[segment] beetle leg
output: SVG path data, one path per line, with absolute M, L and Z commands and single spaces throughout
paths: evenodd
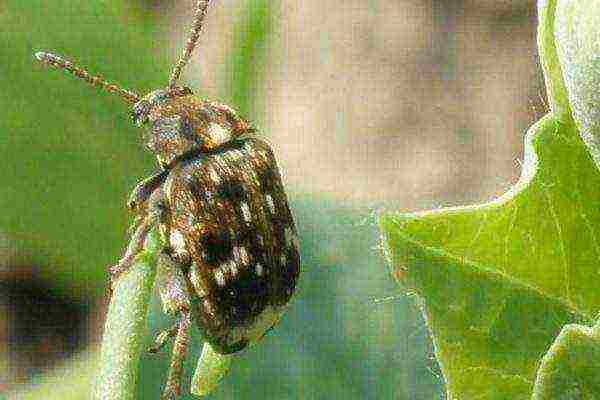
M 170 327 L 169 329 L 159 333 L 156 337 L 152 346 L 148 350 L 149 353 L 158 353 L 166 344 L 170 340 L 175 337 L 178 331 L 179 326 L 179 322 Z
M 180 394 L 180 381 L 189 338 L 189 328 L 191 321 L 191 315 L 190 310 L 192 302 L 190 292 L 190 286 L 183 270 L 184 266 L 170 255 L 170 248 L 165 248 L 158 254 L 157 277 L 157 284 L 165 313 L 170 314 L 178 313 L 180 317 L 178 324 L 169 330 L 159 334 L 152 350 L 160 348 L 170 337 L 175 336 L 172 352 L 171 361 L 166 384 L 161 399 L 177 399 Z
M 131 266 L 136 257 L 143 249 L 144 243 L 147 236 L 151 229 L 166 219 L 166 210 L 163 190 L 159 188 L 153 192 L 148 201 L 148 211 L 138 222 L 124 255 L 116 265 L 109 267 L 109 272 L 111 276 L 111 286 L 115 282 L 119 275 L 128 270 Z
M 142 181 L 134 188 L 129 197 L 127 203 L 127 207 L 130 211 L 138 213 L 146 209 L 147 204 L 150 197 L 159 187 L 161 187 L 168 175 L 169 171 L 164 169 L 163 171 L 157 172 Z
M 189 329 L 191 322 L 191 316 L 189 310 L 183 310 L 181 313 L 181 318 L 178 325 L 177 333 L 175 337 L 167 379 L 163 393 L 161 397 L 162 400 L 173 400 L 178 398 L 181 393 L 181 387 L 180 383 L 183 369 L 183 363 L 186 355 L 189 339 Z
M 192 299 L 191 301 L 190 289 L 182 265 L 169 254 L 167 248 L 159 253 L 158 257 L 157 272 L 157 284 L 164 312 L 171 315 L 179 313 L 184 310 L 190 310 Z

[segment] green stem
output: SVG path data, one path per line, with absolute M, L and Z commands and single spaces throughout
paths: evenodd
M 132 267 L 117 280 L 110 303 L 102 342 L 100 371 L 93 399 L 98 400 L 125 400 L 134 399 L 135 395 L 139 361 L 141 354 L 148 308 L 155 276 L 155 261 L 156 248 L 159 242 L 154 229 L 148 237 L 144 251 L 137 258 Z
M 571 109 L 569 103 L 567 91 L 563 78 L 563 72 L 559 60 L 557 52 L 555 34 L 555 21 L 556 9 L 558 0 L 538 0 L 538 27 L 537 40 L 541 66 L 543 70 L 549 105 L 552 112 L 560 121 L 566 123 L 572 121 Z

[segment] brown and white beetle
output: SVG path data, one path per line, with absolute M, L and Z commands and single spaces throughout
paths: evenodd
M 152 228 L 157 228 L 165 245 L 159 256 L 157 280 L 165 312 L 179 315 L 179 321 L 169 330 L 158 335 L 154 350 L 158 350 L 169 338 L 174 338 L 173 354 L 163 398 L 174 398 L 180 394 L 180 378 L 191 326 L 194 322 L 217 353 L 227 354 L 234 353 L 257 341 L 275 325 L 294 291 L 299 274 L 300 262 L 296 230 L 273 151 L 267 142 L 250 136 L 254 129 L 230 107 L 217 102 L 197 99 L 189 88 L 177 86 L 177 82 L 196 45 L 209 1 L 197 1 L 193 25 L 183 55 L 174 68 L 166 88 L 155 90 L 143 97 L 105 81 L 53 54 L 40 52 L 35 56 L 46 65 L 65 70 L 95 86 L 117 94 L 133 105 L 131 114 L 135 125 L 147 127 L 147 147 L 157 158 L 160 170 L 137 185 L 126 206 L 136 215 L 135 230 L 123 257 L 110 271 L 113 280 L 129 268 L 143 247 L 145 239 Z

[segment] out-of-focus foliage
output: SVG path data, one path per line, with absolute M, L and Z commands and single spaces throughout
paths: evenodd
M 521 180 L 511 191 L 495 201 L 486 204 L 412 214 L 391 214 L 383 216 L 380 221 L 388 244 L 397 278 L 425 299 L 424 309 L 447 385 L 448 398 L 513 399 L 529 399 L 535 389 L 537 398 L 583 398 L 597 392 L 598 381 L 592 367 L 597 364 L 597 337 L 591 328 L 569 325 L 573 323 L 590 323 L 600 306 L 600 294 L 597 289 L 600 225 L 600 173 L 595 162 L 600 110 L 597 101 L 593 101 L 600 88 L 597 64 L 597 44 L 592 45 L 599 32 L 600 9 L 591 2 L 563 1 L 540 1 L 540 51 L 548 85 L 552 112 L 531 128 L 525 144 L 525 158 Z M 543 356 L 545 361 L 536 382 L 536 373 Z M 573 105 L 573 121 L 569 104 Z
M 259 344 L 234 359 L 229 374 L 211 397 L 217 399 L 345 398 L 356 399 L 432 399 L 440 391 L 441 385 L 434 362 L 422 360 L 427 357 L 426 330 L 421 319 L 415 311 L 412 298 L 403 296 L 393 301 L 378 303 L 374 299 L 382 297 L 381 289 L 389 291 L 394 288 L 375 247 L 377 243 L 376 229 L 372 224 L 370 215 L 357 216 L 349 210 L 340 209 L 333 203 L 320 202 L 294 195 L 292 206 L 298 221 L 304 269 L 297 294 L 277 328 Z M 158 398 L 169 360 L 168 350 L 156 356 L 143 353 L 139 378 L 138 399 Z M 173 322 L 162 314 L 160 305 L 156 301 L 150 308 L 149 326 L 145 346 L 151 344 L 154 333 L 169 326 Z M 188 390 L 202 343 L 193 339 L 191 353 L 187 358 L 184 391 Z M 85 374 L 93 373 L 93 368 L 84 369 L 77 363 L 78 370 L 61 373 L 74 381 L 85 381 Z M 64 378 L 45 381 L 40 376 L 34 382 L 47 384 L 37 390 L 46 392 L 58 382 L 64 383 Z M 87 399 L 87 386 L 80 384 L 81 391 L 69 399 Z
M 563 77 L 568 93 L 568 98 L 574 118 L 579 126 L 580 133 L 598 168 L 600 168 L 600 107 L 598 107 L 598 91 L 600 87 L 600 45 L 598 38 L 600 31 L 600 3 L 592 0 L 576 1 L 569 0 L 556 2 L 556 13 L 555 30 L 557 54 L 564 72 Z
M 404 215 L 386 216 L 382 221 L 397 277 L 405 284 L 425 298 L 425 309 L 449 392 L 454 398 L 469 398 L 480 394 L 486 399 L 527 398 L 531 395 L 537 364 L 565 324 L 576 322 L 589 322 L 600 302 L 593 278 L 597 273 L 598 254 L 592 243 L 600 222 L 600 213 L 592 199 L 597 199 L 600 193 L 600 176 L 574 127 L 562 125 L 552 117 L 547 117 L 531 129 L 528 152 L 536 151 L 539 157 L 529 153 L 525 172 L 536 173 L 523 183 L 520 190 L 503 201 L 481 206 L 410 216 Z
M 48 70 L 34 61 L 33 52 L 48 49 L 141 93 L 165 84 L 169 69 L 164 36 L 154 16 L 140 11 L 135 2 L 115 1 L 77 3 L 61 0 L 51 2 L 10 0 L 0 7 L 1 41 L 12 45 L 0 48 L 4 62 L 0 64 L 0 154 L 6 165 L 0 174 L 5 184 L 1 200 L 0 233 L 9 239 L 11 255 L 39 266 L 39 277 L 48 280 L 56 293 L 78 296 L 103 296 L 106 279 L 104 268 L 115 261 L 126 244 L 126 229 L 131 219 L 123 207 L 130 189 L 154 168 L 152 158 L 143 150 L 141 132 L 129 123 L 127 108 L 116 98 L 98 92 L 64 73 Z M 305 197 L 291 190 L 290 199 L 300 234 L 303 273 L 298 292 L 279 326 L 260 345 L 235 358 L 229 375 L 212 398 L 280 399 L 284 398 L 431 399 L 441 389 L 434 362 L 427 359 L 426 333 L 419 315 L 412 311 L 412 300 L 397 292 L 379 255 L 376 230 L 369 211 L 344 209 L 323 199 Z M 262 1 L 250 2 L 247 10 L 231 10 L 240 13 L 240 26 L 255 20 L 251 36 L 241 27 L 225 70 L 236 71 L 229 96 L 244 110 L 244 88 L 260 74 L 260 58 L 246 56 L 246 49 L 260 48 L 270 23 Z M 98 358 L 94 354 L 33 379 L 28 398 L 87 399 Z M 159 356 L 143 355 L 140 370 L 138 399 L 158 398 L 167 367 L 169 349 Z M 152 303 L 145 346 L 150 344 L 154 334 L 172 322 L 162 315 L 159 305 Z M 186 365 L 185 389 L 187 391 L 202 343 L 195 340 Z M 374 299 L 397 293 L 402 297 L 392 302 L 376 303 Z
M 118 98 L 104 94 L 61 72 L 49 71 L 34 59 L 33 52 L 40 50 L 52 51 L 141 93 L 165 84 L 168 74 L 168 66 L 160 50 L 164 45 L 151 17 L 142 13 L 132 2 L 76 2 L 60 0 L 51 2 L 9 0 L 3 4 L 0 13 L 0 40 L 5 44 L 0 50 L 3 61 L 0 65 L 0 152 L 4 165 L 0 173 L 3 189 L 0 198 L 0 233 L 7 236 L 13 253 L 39 267 L 39 278 L 50 280 L 57 291 L 76 296 L 102 293 L 106 280 L 104 269 L 118 257 L 126 239 L 125 233 L 129 219 L 124 206 L 128 192 L 140 178 L 152 171 L 152 159 L 142 148 L 141 131 L 133 127 L 128 118 L 128 108 Z
M 596 367 L 600 362 L 600 324 L 596 323 L 593 328 L 579 325 L 568 325 L 564 327 L 541 362 L 537 375 L 532 400 L 548 400 L 564 398 L 594 399 L 600 391 L 600 372 Z

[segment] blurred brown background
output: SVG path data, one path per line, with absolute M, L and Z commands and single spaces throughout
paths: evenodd
M 537 62 L 535 39 L 535 1 L 381 0 L 279 1 L 273 10 L 269 36 L 260 49 L 248 49 L 250 59 L 255 51 L 265 52 L 255 78 L 245 95 L 249 116 L 269 138 L 277 149 L 280 164 L 292 196 L 330 200 L 339 208 L 370 209 L 387 207 L 405 211 L 488 200 L 506 191 L 518 178 L 524 131 L 544 112 L 542 75 Z M 100 336 L 104 299 L 65 301 L 27 272 L 46 265 L 3 270 L 0 300 L 0 391 L 11 383 L 21 384 Z M 237 104 L 228 87 L 233 77 L 223 70 L 235 36 L 234 28 L 248 8 L 248 0 L 221 0 L 211 5 L 199 50 L 183 78 L 204 95 Z M 166 28 L 168 39 L 156 44 L 157 55 L 175 61 L 190 23 L 192 0 L 167 1 L 145 0 L 142 7 L 152 15 L 153 22 Z M 0 249 L 14 268 L 11 245 L 0 236 Z M 96 125 L 102 126 L 104 116 L 94 116 Z M 161 54 L 165 42 L 171 44 L 167 55 Z M 332 255 L 345 260 L 330 243 Z M 27 42 L 27 54 L 38 45 Z M 100 155 L 101 162 L 113 157 Z
M 278 148 L 288 183 L 298 191 L 327 196 L 344 201 L 392 202 L 405 210 L 482 200 L 501 194 L 518 178 L 522 139 L 527 128 L 544 109 L 540 99 L 544 89 L 535 46 L 535 3 L 531 1 L 434 1 L 412 0 L 380 1 L 308 1 L 298 2 L 284 1 L 277 12 L 276 38 L 268 41 L 268 62 L 256 91 L 265 103 L 256 118 Z M 218 89 L 228 77 L 217 75 L 231 36 L 231 10 L 244 8 L 243 1 L 226 0 L 211 9 L 200 55 L 186 75 L 189 84 L 197 84 L 218 96 Z M 174 45 L 185 34 L 191 1 L 181 1 L 158 12 L 167 14 Z M 167 7 L 165 1 L 154 7 Z

